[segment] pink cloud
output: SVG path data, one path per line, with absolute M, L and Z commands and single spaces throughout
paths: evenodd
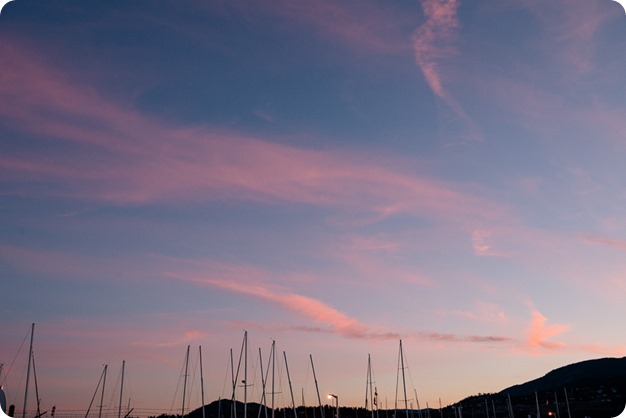
M 447 120 L 443 123 L 444 127 L 460 122 L 465 135 L 474 140 L 482 140 L 482 135 L 477 127 L 456 99 L 444 88 L 442 66 L 444 60 L 451 57 L 456 51 L 454 44 L 457 36 L 457 31 L 460 25 L 457 15 L 457 10 L 460 4 L 458 0 L 422 0 L 422 6 L 426 21 L 415 31 L 412 37 L 414 54 L 416 63 L 422 71 L 426 81 L 432 91 L 451 111 L 457 121 Z
M 13 46 L 2 45 L 2 52 L 9 65 L 4 72 L 13 82 L 0 85 L 0 111 L 14 127 L 38 135 L 45 140 L 66 145 L 63 153 L 5 155 L 0 161 L 0 170 L 5 178 L 24 180 L 19 193 L 50 194 L 122 204 L 137 204 L 184 199 L 242 199 L 267 202 L 290 202 L 358 210 L 385 216 L 399 212 L 463 222 L 471 218 L 500 216 L 507 211 L 494 203 L 465 193 L 446 183 L 403 171 L 401 162 L 395 161 L 390 166 L 373 163 L 367 155 L 358 156 L 340 151 L 331 152 L 302 149 L 222 130 L 195 128 L 175 128 L 141 115 L 131 108 L 108 101 L 92 90 L 73 85 L 44 61 Z
M 472 246 L 475 255 L 480 256 L 502 257 L 506 257 L 508 255 L 493 248 L 492 237 L 494 233 L 490 231 L 482 229 L 477 229 L 472 232 Z
M 564 343 L 560 342 L 550 341 L 549 340 L 557 336 L 570 330 L 571 326 L 562 324 L 556 324 L 550 325 L 546 324 L 547 318 L 540 312 L 536 310 L 532 310 L 532 319 L 528 329 L 527 340 L 528 348 L 534 353 L 539 353 L 539 349 L 548 349 L 552 350 L 557 349 L 563 349 L 567 347 Z
M 427 82 L 435 94 L 444 99 L 448 96 L 443 88 L 438 68 L 438 60 L 450 56 L 454 51 L 453 43 L 459 23 L 456 14 L 459 4 L 458 0 L 423 0 L 422 5 L 426 20 L 415 32 L 413 36 L 413 45 L 416 62 L 423 72 Z
M 408 338 L 439 343 L 473 343 L 516 344 L 516 339 L 507 336 L 497 335 L 470 335 L 424 331 L 414 331 L 400 332 L 383 330 L 369 326 L 341 311 L 317 299 L 284 290 L 276 286 L 269 285 L 262 282 L 246 280 L 240 276 L 236 278 L 228 275 L 214 274 L 174 273 L 168 273 L 171 278 L 209 286 L 263 300 L 271 303 L 311 321 L 311 324 L 300 325 L 276 324 L 249 322 L 244 324 L 246 328 L 253 327 L 266 330 L 285 330 L 318 333 L 331 333 L 350 338 L 373 340 L 377 341 L 396 340 L 403 338 Z M 230 273 L 234 273 L 238 270 L 234 266 Z
M 202 277 L 189 278 L 183 275 L 176 276 L 199 284 L 208 285 L 229 291 L 255 297 L 278 305 L 290 311 L 298 314 L 328 328 L 332 332 L 352 338 L 383 339 L 399 339 L 399 334 L 373 330 L 361 323 L 357 319 L 350 317 L 344 313 L 316 299 L 290 292 L 283 292 L 278 289 L 271 289 L 265 286 L 246 283 L 241 281 L 225 280 Z

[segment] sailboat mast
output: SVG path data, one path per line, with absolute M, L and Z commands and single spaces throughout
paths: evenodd
M 231 347 L 230 352 L 231 373 L 232 381 L 232 386 L 231 409 L 231 418 L 235 417 L 236 418 L 236 405 L 235 401 L 236 393 L 236 383 L 234 367 L 233 349 Z
M 202 412 L 202 418 L 205 418 L 205 406 L 204 393 L 203 372 L 202 361 L 202 357 L 201 344 L 199 347 L 200 373 L 201 391 Z
M 244 331 L 244 378 L 243 382 L 244 386 L 244 418 L 247 418 L 247 386 L 248 388 L 247 378 L 247 331 Z
M 313 376 L 314 378 L 318 401 L 321 413 L 321 418 L 324 418 L 324 410 L 322 406 L 319 390 L 317 378 L 316 377 L 312 356 L 310 353 L 310 358 Z
M 271 400 L 272 418 L 275 418 L 275 410 L 274 406 L 275 396 L 275 340 L 273 340 L 272 343 L 271 353 L 272 363 L 272 387 Z
M 441 399 L 439 396 L 439 406 L 440 418 L 443 418 L 442 407 Z
M 556 418 L 560 418 L 560 412 L 559 408 L 558 401 L 557 393 L 555 391 L 554 393 L 555 399 L 556 417 Z
M 125 370 L 125 360 L 123 360 L 121 374 L 120 396 L 119 401 L 118 414 L 118 418 L 121 418 L 122 403 L 123 395 L 124 374 Z
M 190 345 L 188 345 L 186 353 L 185 364 L 184 382 L 183 391 L 182 408 L 181 413 L 181 417 L 184 417 L 185 404 L 186 392 L 188 369 L 189 357 Z
M 415 388 L 414 389 L 414 393 L 416 401 L 418 412 L 418 417 L 422 418 L 421 417 L 423 416 L 421 409 L 421 408 L 417 394 L 417 392 Z M 428 409 L 428 403 L 427 405 L 427 411 Z
M 571 418 L 571 413 L 569 403 L 568 396 L 566 388 L 564 388 L 564 391 L 566 403 L 568 413 L 568 417 Z
M 106 368 L 106 364 L 105 367 L 99 379 L 98 384 L 95 390 L 88 408 L 85 415 L 85 418 L 89 415 L 90 411 L 96 396 L 99 388 L 100 388 L 100 384 L 102 381 L 105 374 Z
M 536 406 L 537 418 L 540 418 L 540 410 L 538 398 L 537 392 L 535 391 Z
M 370 384 L 370 376 L 371 378 L 370 371 L 370 354 L 368 354 L 367 376 L 366 380 L 365 401 L 365 409 L 367 410 L 369 407 L 369 402 L 368 397 L 371 391 Z
M 261 406 L 259 409 L 258 416 L 257 418 L 261 418 L 262 411 L 266 412 L 265 413 L 265 417 L 267 418 L 267 408 L 266 403 L 267 401 L 266 396 L 266 392 L 267 374 L 269 370 L 269 363 L 268 368 L 264 374 L 263 370 L 262 351 L 260 346 L 258 350 L 259 352 L 259 358 L 261 377 L 262 383 Z
M 233 396 L 231 397 L 230 410 L 230 414 L 231 418 L 237 418 L 237 409 L 235 406 L 235 391 L 237 388 L 237 379 L 235 379 L 235 365 L 233 357 L 233 350 L 231 347 L 230 352 L 230 372 L 232 377 L 233 389 Z M 237 375 L 239 375 L 239 368 L 237 368 Z
M 406 390 L 405 373 L 404 358 L 402 344 L 402 340 L 400 340 L 400 353 L 402 372 L 403 387 L 404 395 L 405 407 L 406 417 L 408 418 L 409 414 L 408 409 L 408 402 Z
M 292 403 L 293 410 L 294 414 L 294 418 L 298 418 L 297 417 L 295 402 L 293 392 L 292 385 L 289 372 L 287 359 L 285 350 L 283 351 L 285 363 L 286 372 L 287 374 L 290 391 Z
M 33 346 L 34 328 L 35 324 L 33 323 L 32 322 L 31 330 L 30 347 L 29 351 L 28 364 L 25 390 L 24 401 L 22 414 L 22 418 L 25 418 L 26 414 L 26 409 L 28 392 L 30 372 L 31 366 Z
M 102 414 L 103 400 L 104 392 L 106 381 L 106 377 L 107 373 L 108 365 L 106 365 L 104 366 L 103 377 L 103 383 L 101 393 L 101 398 L 99 408 L 99 418 L 101 418 Z
M 375 395 L 373 391 L 373 380 L 372 375 L 371 356 L 372 355 L 368 354 L 368 364 L 367 373 L 366 390 L 365 405 L 366 411 L 369 407 L 371 410 L 371 414 L 372 418 L 374 418 L 374 406 L 376 403 Z M 368 394 L 369 396 L 369 402 L 368 399 Z
M 37 407 L 36 414 L 35 418 L 39 418 L 42 415 L 40 409 L 40 401 L 38 389 L 38 384 L 36 372 L 35 362 L 34 357 L 34 353 L 32 353 L 32 360 L 33 376 L 34 380 L 36 397 Z

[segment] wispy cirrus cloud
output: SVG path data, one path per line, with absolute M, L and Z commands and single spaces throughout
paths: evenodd
M 257 323 L 256 327 L 267 329 L 297 330 L 302 332 L 329 333 L 340 335 L 349 338 L 384 341 L 406 338 L 442 343 L 476 343 L 517 344 L 516 339 L 512 337 L 500 335 L 478 335 L 406 330 L 401 332 L 372 327 L 345 313 L 317 299 L 292 292 L 258 281 L 250 282 L 240 277 L 237 281 L 233 277 L 207 274 L 182 273 L 167 273 L 170 277 L 204 286 L 208 286 L 248 296 L 269 302 L 312 322 L 311 324 L 298 325 L 280 324 L 270 325 Z
M 619 6 L 611 2 L 575 0 L 557 0 L 548 4 L 544 2 L 533 0 L 529 1 L 511 0 L 507 5 L 519 8 L 529 10 L 534 16 L 545 31 L 545 35 L 537 39 L 536 48 L 547 52 L 553 63 L 561 69 L 562 81 L 578 78 L 590 73 L 598 68 L 595 51 L 597 47 L 596 33 L 608 22 L 620 16 L 620 10 Z
M 456 51 L 455 43 L 457 39 L 457 32 L 460 25 L 457 14 L 458 8 L 460 4 L 460 0 L 422 0 L 422 6 L 426 20 L 415 31 L 412 37 L 415 60 L 422 72 L 428 85 L 434 94 L 452 111 L 453 117 L 459 120 L 465 135 L 474 140 L 482 140 L 482 135 L 474 123 L 457 100 L 452 96 L 444 86 L 444 78 L 442 69 L 444 61 L 454 55 Z M 444 125 L 457 124 L 450 120 L 445 120 Z
M 620 250 L 626 250 L 626 241 L 607 237 L 599 236 L 587 235 L 583 237 L 584 241 L 594 244 L 608 247 Z
M 426 20 L 415 32 L 413 36 L 413 45 L 416 62 L 423 72 L 427 82 L 434 93 L 442 99 L 447 99 L 447 94 L 442 83 L 438 61 L 453 54 L 455 50 L 454 42 L 459 24 L 457 16 L 458 0 L 423 0 L 422 5 Z
M 449 313 L 455 315 L 474 321 L 496 324 L 504 324 L 509 322 L 506 313 L 497 305 L 493 303 L 482 301 L 478 301 L 473 310 L 455 310 L 449 311 Z
M 469 335 L 455 334 L 432 332 L 420 332 L 413 335 L 420 339 L 424 339 L 437 342 L 464 343 L 489 343 L 510 344 L 517 341 L 513 338 L 505 336 L 489 335 L 484 336 L 480 335 Z
M 504 216 L 506 209 L 495 203 L 462 191 L 450 184 L 400 169 L 402 163 L 394 167 L 370 161 L 367 156 L 356 156 L 340 151 L 332 152 L 298 148 L 230 131 L 206 128 L 171 126 L 143 115 L 131 107 L 119 105 L 104 98 L 92 89 L 84 89 L 73 84 L 43 60 L 14 46 L 3 45 L 3 59 L 10 63 L 3 74 L 12 81 L 0 84 L 0 113 L 8 119 L 13 128 L 62 146 L 49 152 L 9 153 L 0 158 L 0 169 L 7 184 L 4 193 L 51 195 L 108 202 L 125 205 L 184 199 L 205 200 L 240 199 L 264 202 L 289 202 L 356 210 L 387 216 L 402 213 L 460 222 L 475 218 Z
M 269 287 L 259 284 L 253 284 L 240 280 L 226 280 L 207 277 L 190 276 L 173 274 L 174 277 L 192 282 L 258 298 L 278 305 L 289 311 L 296 313 L 322 326 L 327 327 L 328 331 L 352 338 L 381 339 L 398 339 L 400 334 L 389 332 L 379 331 L 371 329 L 357 320 L 317 299 L 290 292 L 286 292 L 276 287 Z

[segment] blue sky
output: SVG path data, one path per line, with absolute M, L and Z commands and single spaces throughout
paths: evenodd
M 1 362 L 10 365 L 31 323 L 36 323 L 35 349 L 43 405 L 86 410 L 104 363 L 114 372 L 126 359 L 132 404 L 140 414 L 171 409 L 186 345 L 204 346 L 208 400 L 228 396 L 228 349 L 237 351 L 245 328 L 249 333 L 251 370 L 258 365 L 258 347 L 267 355 L 272 339 L 288 354 L 294 383 L 314 404 L 308 354 L 314 357 L 322 392 L 339 393 L 342 404 L 361 406 L 368 353 L 372 355 L 380 395 L 393 402 L 399 338 L 403 339 L 415 390 L 423 404 L 451 403 L 478 392 L 494 392 L 574 361 L 626 354 L 621 324 L 626 280 L 625 176 L 624 171 L 626 17 L 620 5 L 610 0 L 464 2 L 459 0 L 378 2 L 116 1 L 106 3 L 16 0 L 7 4 L 0 15 L 0 187 Z M 19 402 L 21 354 L 3 380 L 12 402 Z M 258 384 L 249 397 L 260 399 Z

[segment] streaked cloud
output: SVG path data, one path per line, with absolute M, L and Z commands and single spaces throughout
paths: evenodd
M 78 159 L 70 152 L 59 154 L 4 155 L 0 167 L 6 178 L 23 185 L 11 193 L 57 195 L 74 198 L 105 201 L 123 205 L 183 199 L 242 199 L 263 202 L 293 202 L 319 206 L 357 209 L 372 213 L 387 213 L 388 207 L 396 207 L 392 212 L 446 219 L 459 222 L 477 217 L 498 216 L 506 210 L 495 203 L 461 191 L 451 184 L 367 161 L 367 156 L 356 158 L 341 152 L 329 152 L 298 148 L 235 132 L 205 128 L 174 128 L 144 116 L 134 110 L 106 100 L 95 92 L 75 86 L 41 60 L 14 48 L 5 46 L 4 54 L 13 64 L 5 71 L 15 82 L 3 84 L 1 93 L 6 97 L 15 97 L 13 104 L 0 106 L 0 112 L 30 132 L 51 141 L 55 138 L 84 151 Z M 40 187 L 45 179 L 46 187 Z
M 447 90 L 444 85 L 444 73 L 445 61 L 455 54 L 456 50 L 457 31 L 460 25 L 457 14 L 458 8 L 460 4 L 459 0 L 422 0 L 421 4 L 424 12 L 425 21 L 417 28 L 412 37 L 415 60 L 422 72 L 428 85 L 438 99 L 440 99 L 451 112 L 452 119 L 457 119 L 462 126 L 463 135 L 473 140 L 482 140 L 482 135 L 476 125 L 466 113 L 461 105 Z M 447 110 L 443 110 L 443 124 L 445 129 L 459 123 L 446 116 Z
M 384 339 L 399 338 L 399 334 L 384 332 L 373 330 L 346 314 L 316 299 L 298 294 L 284 291 L 275 286 L 269 287 L 259 284 L 249 283 L 244 277 L 237 280 L 214 279 L 209 277 L 190 277 L 183 274 L 173 274 L 174 277 L 192 282 L 258 298 L 278 305 L 289 311 L 294 312 L 316 323 L 327 327 L 333 332 L 352 338 Z
M 597 236 L 589 236 L 582 237 L 585 241 L 590 243 L 604 246 L 620 250 L 626 250 L 626 241 L 607 237 Z

